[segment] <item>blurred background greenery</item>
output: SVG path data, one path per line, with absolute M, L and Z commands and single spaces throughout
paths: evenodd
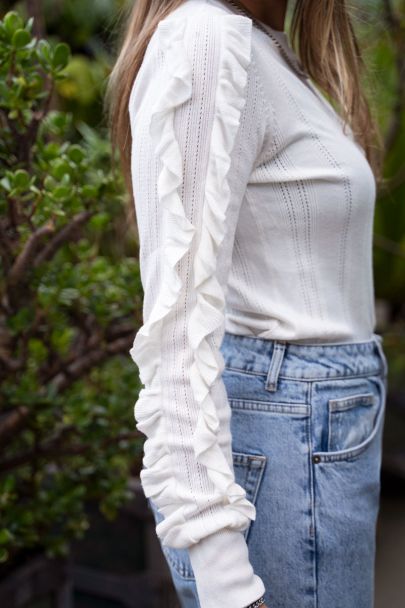
M 28 0 L 19 2 L 0 2 L 0 111 L 2 135 L 0 145 L 0 525 L 0 576 L 2 580 L 41 551 L 51 558 L 71 556 L 72 542 L 89 539 L 98 520 L 98 529 L 118 531 L 118 520 L 103 529 L 97 513 L 108 521 L 118 517 L 135 496 L 127 481 L 138 475 L 143 439 L 134 429 L 133 408 L 140 387 L 134 364 L 127 353 L 141 321 L 142 295 L 138 264 L 138 244 L 133 210 L 129 206 L 119 170 L 114 170 L 102 106 L 106 80 L 114 60 L 117 26 L 129 4 L 119 0 Z M 350 5 L 368 69 L 365 84 L 385 140 L 384 182 L 378 194 L 374 228 L 374 262 L 378 325 L 389 362 L 389 407 L 386 421 L 384 465 L 387 493 L 396 494 L 405 482 L 405 204 L 405 0 L 355 0 Z M 110 606 L 123 604 L 94 604 L 89 600 L 76 606 Z M 398 522 L 405 538 L 405 519 Z M 33 36 L 44 40 L 38 45 Z
M 89 524 L 85 508 L 89 500 L 95 500 L 106 518 L 116 517 L 118 507 L 133 495 L 128 489 L 128 478 L 134 473 L 142 444 L 134 427 L 133 408 L 139 387 L 137 374 L 128 352 L 141 319 L 142 292 L 138 268 L 136 235 L 119 170 L 113 171 L 111 151 L 101 108 L 101 99 L 112 59 L 106 40 L 107 24 L 118 7 L 111 3 L 24 3 L 10 6 L 0 25 L 0 111 L 2 134 L 0 142 L 0 252 L 1 327 L 0 332 L 0 506 L 1 510 L 0 559 L 7 570 L 26 558 L 26 552 L 45 549 L 49 556 L 67 555 L 71 539 L 83 536 Z

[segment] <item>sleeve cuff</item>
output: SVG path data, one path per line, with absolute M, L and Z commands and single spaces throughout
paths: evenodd
M 191 564 L 195 575 L 197 590 L 201 608 L 244 608 L 261 597 L 265 592 L 264 584 L 261 578 L 255 574 L 249 559 L 248 547 L 243 532 L 226 528 L 208 536 L 188 548 Z

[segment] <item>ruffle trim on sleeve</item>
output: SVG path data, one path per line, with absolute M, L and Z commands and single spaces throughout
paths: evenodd
M 184 48 L 186 19 L 172 19 L 161 22 L 158 27 L 159 41 L 166 55 L 170 74 L 153 109 L 150 125 L 150 133 L 155 143 L 155 150 L 163 163 L 158 182 L 158 194 L 165 215 L 164 225 L 169 227 L 164 243 L 161 290 L 149 318 L 136 334 L 130 354 L 138 366 L 143 387 L 135 405 L 137 428 L 148 436 L 144 444 L 143 468 L 140 474 L 145 496 L 151 497 L 165 518 L 155 528 L 164 545 L 182 548 L 190 546 L 209 534 L 226 527 L 243 531 L 256 516 L 255 506 L 246 498 L 246 491 L 235 482 L 234 474 L 218 442 L 219 420 L 210 389 L 222 372 L 210 339 L 212 333 L 224 325 L 224 292 L 215 275 L 218 251 L 226 232 L 226 213 L 231 196 L 227 175 L 231 164 L 231 155 L 240 123 L 240 115 L 245 102 L 245 91 L 251 48 L 251 21 L 239 15 L 221 15 L 219 66 L 206 186 L 200 240 L 194 261 L 194 272 L 197 301 L 189 319 L 188 336 L 194 356 L 190 377 L 191 386 L 199 409 L 193 444 L 196 460 L 205 467 L 217 493 L 205 507 L 214 507 L 209 516 L 191 517 L 199 511 L 199 505 L 185 504 L 177 488 L 169 450 L 166 444 L 165 413 L 162 409 L 160 378 L 161 325 L 179 298 L 183 283 L 174 267 L 189 249 L 196 230 L 186 217 L 178 190 L 182 182 L 182 155 L 174 132 L 174 110 L 192 97 L 192 70 Z M 226 508 L 215 509 L 216 504 Z

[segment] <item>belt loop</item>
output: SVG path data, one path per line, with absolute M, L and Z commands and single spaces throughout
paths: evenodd
M 267 376 L 265 385 L 265 389 L 269 391 L 276 391 L 279 373 L 283 359 L 286 346 L 286 341 L 279 341 L 273 340 L 273 349 L 270 363 Z
M 380 357 L 382 362 L 383 368 L 383 375 L 386 376 L 388 372 L 388 363 L 383 348 L 383 338 L 380 334 L 374 333 L 373 338 L 377 348 Z

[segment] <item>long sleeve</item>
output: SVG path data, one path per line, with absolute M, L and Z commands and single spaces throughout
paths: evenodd
M 140 270 L 144 293 L 142 326 L 137 333 L 130 354 L 138 367 L 143 388 L 135 405 L 136 427 L 146 435 L 141 482 L 146 496 L 151 497 L 164 518 L 155 529 L 164 545 L 188 549 L 196 580 L 201 608 L 241 608 L 258 599 L 264 592 L 263 580 L 253 572 L 243 531 L 255 517 L 255 508 L 240 485 L 236 484 L 233 470 L 230 425 L 231 410 L 221 375 L 224 363 L 219 349 L 223 337 L 226 287 L 239 212 L 251 172 L 262 149 L 265 135 L 265 120 L 256 98 L 257 88 L 252 62 L 251 20 L 243 16 L 202 11 L 163 18 L 154 33 L 132 91 L 129 105 L 132 135 L 132 174 L 140 248 Z

